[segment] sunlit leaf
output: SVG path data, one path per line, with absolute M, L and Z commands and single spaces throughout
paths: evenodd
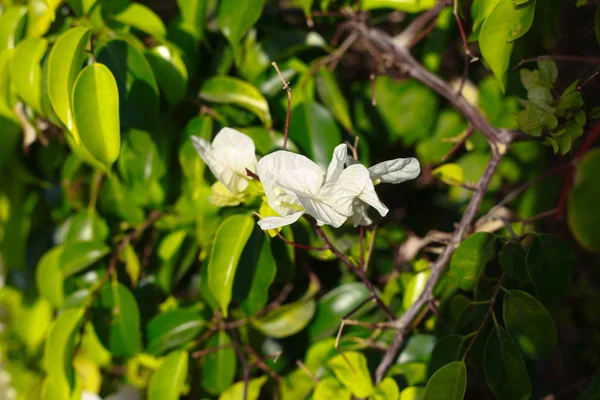
M 119 96 L 117 85 L 113 75 L 105 65 L 99 63 L 95 63 L 88 66 L 79 74 L 73 88 L 73 114 L 82 143 L 91 154 L 108 168 L 115 162 L 119 155 L 121 138 L 120 137 Z
M 353 395 L 359 398 L 363 398 L 368 396 L 373 393 L 375 389 L 372 382 L 370 373 L 367 364 L 367 359 L 363 354 L 356 352 L 345 352 L 329 360 L 327 364 L 331 369 L 340 382 L 342 382 L 347 388 L 351 390 Z
M 217 230 L 212 246 L 211 254 L 207 265 L 208 273 L 208 284 L 213 296 L 217 301 L 225 318 L 228 314 L 228 308 L 231 300 L 233 284 L 240 257 L 243 249 L 250 236 L 255 224 L 253 217 L 245 215 L 234 215 L 223 221 Z
M 167 356 L 151 377 L 148 389 L 148 400 L 175 400 L 179 399 L 185 388 L 185 383 L 188 372 L 188 354 L 184 351 L 174 351 Z
M 13 61 L 13 76 L 15 87 L 19 96 L 26 103 L 39 113 L 42 110 L 41 105 L 41 87 L 42 71 L 40 63 L 48 45 L 47 39 L 38 38 L 30 38 L 20 42 L 15 51 Z
M 54 111 L 59 119 L 72 134 L 76 145 L 80 140 L 72 110 L 72 97 L 74 84 L 77 77 L 87 56 L 85 52 L 91 35 L 91 29 L 83 27 L 76 27 L 69 30 L 59 37 L 49 54 L 48 69 L 48 93 L 50 101 Z

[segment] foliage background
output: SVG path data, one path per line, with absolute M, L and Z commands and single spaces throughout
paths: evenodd
M 247 398 L 274 398 L 328 398 L 349 396 L 372 379 L 394 332 L 347 326 L 340 344 L 358 371 L 347 371 L 332 345 L 342 319 L 370 295 L 364 284 L 335 254 L 296 249 L 247 225 L 253 211 L 261 212 L 259 199 L 236 208 L 218 208 L 205 201 L 214 179 L 191 147 L 190 134 L 209 138 L 223 126 L 233 126 L 252 136 L 262 156 L 281 146 L 286 118 L 286 94 L 270 61 L 276 61 L 293 89 L 289 147 L 326 164 L 335 145 L 359 135 L 358 155 L 366 165 L 397 157 L 417 156 L 423 172 L 417 181 L 376 189 L 391 213 L 378 224 L 367 277 L 396 316 L 405 315 L 418 296 L 437 253 L 429 247 L 402 259 L 413 242 L 432 231 L 453 232 L 471 196 L 451 172 L 432 173 L 455 143 L 442 140 L 464 134 L 469 124 L 447 101 L 374 53 L 368 40 L 356 39 L 343 54 L 337 50 L 357 29 L 346 21 L 374 26 L 394 37 L 436 4 L 424 1 L 418 12 L 386 1 L 367 13 L 358 13 L 355 1 L 282 1 L 252 2 L 187 0 L 139 2 L 148 8 L 132 8 L 128 1 L 3 1 L 0 24 L 0 264 L 3 273 L 1 350 L 5 392 L 21 398 L 77 398 L 83 390 L 109 396 L 125 383 L 151 398 L 241 398 L 246 368 L 251 378 Z M 508 193 L 582 154 L 597 154 L 582 144 L 595 127 L 597 80 L 586 81 L 598 68 L 597 7 L 589 1 L 537 1 L 533 23 L 525 35 L 514 42 L 504 94 L 473 39 L 468 47 L 478 59 L 470 63 L 464 93 L 493 125 L 520 133 L 488 186 L 478 216 L 483 216 Z M 465 344 L 479 335 L 467 360 L 466 398 L 576 398 L 592 383 L 582 400 L 599 394 L 594 374 L 600 363 L 598 276 L 598 230 L 573 237 L 579 226 L 555 215 L 539 215 L 557 207 L 562 191 L 572 191 L 564 169 L 523 192 L 509 204 L 507 216 L 515 233 L 547 233 L 563 238 L 551 246 L 562 250 L 555 259 L 546 260 L 551 287 L 560 287 L 542 301 L 556 323 L 557 339 L 555 347 L 546 331 L 528 334 L 535 346 L 550 347 L 541 357 L 527 357 L 527 351 L 508 352 L 491 361 L 497 364 L 513 361 L 502 376 L 490 378 L 483 347 L 493 323 L 474 305 L 463 314 Z M 433 369 L 461 359 L 464 347 L 456 353 L 445 325 L 456 325 L 465 304 L 491 298 L 500 279 L 508 290 L 522 290 L 542 298 L 523 255 L 511 265 L 521 265 L 521 279 L 499 278 L 505 270 L 496 257 L 511 233 L 496 220 L 497 241 L 477 291 L 460 289 L 451 274 L 444 275 L 445 288 L 436 291 L 436 310 L 411 327 L 398 360 L 389 372 L 395 384 L 368 394 L 383 399 L 422 398 Z M 577 79 L 583 82 L 580 107 L 587 117 L 580 136 L 561 153 L 541 143 L 555 131 L 545 125 L 542 137 L 533 137 L 515 118 L 528 94 L 514 67 L 519 60 L 545 54 L 576 56 L 576 61 L 557 60 L 556 98 Z M 77 106 L 60 104 L 53 98 L 47 63 L 59 37 L 74 26 L 91 27 L 92 42 L 82 38 L 79 63 L 71 53 L 57 56 L 57 70 L 76 68 L 76 75 L 95 56 L 96 64 L 106 64 L 117 81 L 119 106 L 117 129 L 97 128 L 98 121 L 116 121 L 108 111 L 115 97 L 100 95 L 98 112 L 78 124 L 84 145 L 100 163 L 82 155 L 60 113 Z M 410 52 L 428 69 L 458 87 L 465 63 L 463 43 L 449 3 Z M 227 257 L 235 244 L 244 246 L 237 269 L 229 315 L 224 319 L 207 284 L 211 254 Z M 477 132 L 446 161 L 460 166 L 466 184 L 478 182 L 491 154 L 483 134 Z M 355 262 L 360 259 L 359 230 L 348 227 L 324 232 Z M 281 233 L 302 245 L 323 246 L 307 221 Z M 593 222 L 599 220 L 593 189 L 583 194 L 585 207 L 567 207 L 567 212 Z M 373 303 L 349 318 L 376 324 L 386 320 L 384 311 Z M 459 15 L 468 36 L 478 15 L 471 2 L 458 2 Z M 532 388 L 503 394 L 497 389 L 523 375 L 523 364 Z M 330 386 L 318 395 L 304 366 Z M 494 314 L 502 321 L 505 291 L 500 289 Z M 537 311 L 531 319 L 534 330 L 549 320 Z M 461 247 L 476 259 L 484 250 Z M 531 235 L 521 238 L 526 251 L 534 239 Z M 597 187 L 598 175 L 587 174 L 591 187 Z M 86 134 L 101 138 L 101 146 L 88 141 Z M 218 226 L 231 233 L 216 240 Z M 250 100 L 232 100 L 233 93 L 249 96 Z M 225 26 L 240 36 L 225 38 Z M 438 398 L 454 398 L 446 388 Z M 571 248 L 577 261 L 568 266 Z M 308 27 L 306 15 L 312 15 L 313 26 Z M 222 80 L 226 75 L 246 82 Z M 281 351 L 277 363 L 269 356 Z M 230 23 L 225 17 L 241 16 Z

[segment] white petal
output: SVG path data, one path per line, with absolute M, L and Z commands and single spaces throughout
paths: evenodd
M 357 164 L 361 163 L 358 160 L 354 159 L 355 158 L 351 155 L 347 155 L 345 162 L 346 165 L 349 166 Z
M 418 159 L 410 157 L 412 158 L 400 158 L 383 162 L 375 165 L 369 168 L 372 180 L 375 181 L 379 179 L 382 182 L 397 184 L 408 180 L 415 179 L 420 173 L 420 165 Z
M 323 181 L 324 177 L 323 171 L 313 162 L 304 156 L 286 151 L 277 151 L 262 158 L 257 165 L 257 174 L 260 179 L 264 189 L 268 204 L 279 214 L 285 216 L 298 211 L 288 207 L 289 205 L 301 207 L 297 194 L 306 195 L 310 193 L 317 193 Z
M 246 174 L 246 168 L 252 171 L 256 170 L 256 162 L 255 147 L 252 139 L 242 133 L 230 128 L 223 128 L 215 137 L 212 144 L 201 138 L 197 137 L 192 137 L 192 141 L 198 153 L 215 176 L 222 183 L 233 193 L 238 193 L 244 191 L 248 185 L 248 178 Z
M 354 213 L 351 218 L 352 223 L 355 227 L 360 225 L 364 226 L 371 225 L 372 221 L 368 216 L 367 209 L 367 204 L 359 200 L 356 200 L 354 206 Z
M 371 181 L 370 181 L 365 188 L 361 194 L 358 198 L 367 204 L 371 206 L 377 210 L 381 216 L 386 216 L 389 210 L 379 199 Z
M 332 159 L 328 167 L 326 177 L 326 181 L 333 180 L 337 179 L 341 173 L 344 168 L 344 164 L 348 155 L 347 148 L 347 144 L 339 144 L 334 150 L 333 154 Z
M 374 188 L 368 171 L 362 164 L 356 164 L 350 166 L 343 170 L 336 181 L 328 181 L 323 187 L 319 195 L 320 199 L 331 206 L 339 213 L 348 217 L 353 214 L 353 209 L 352 205 L 355 199 L 360 196 L 366 188 Z
M 304 211 L 299 211 L 289 215 L 280 217 L 276 216 L 272 216 L 266 217 L 258 221 L 258 224 L 262 230 L 275 229 L 284 226 L 289 225 L 297 221 L 304 213 Z
M 318 199 L 310 197 L 299 197 L 300 202 L 305 209 L 307 213 L 314 217 L 317 221 L 319 226 L 326 224 L 338 228 L 347 220 L 347 216 L 342 214 L 330 205 Z

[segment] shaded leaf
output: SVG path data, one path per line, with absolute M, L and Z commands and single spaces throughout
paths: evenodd
M 146 325 L 148 344 L 148 352 L 155 355 L 159 355 L 174 349 L 191 341 L 197 337 L 206 328 L 206 322 L 204 318 L 196 312 L 188 310 L 171 310 L 156 316 Z
M 317 85 L 316 84 L 317 92 L 322 102 L 326 105 L 336 118 L 338 121 L 347 131 L 352 132 L 353 128 L 349 107 L 345 97 L 334 75 L 326 67 L 322 67 L 317 73 L 316 79 Z
M 376 305 L 372 302 L 368 302 L 357 310 L 355 309 L 371 296 L 368 289 L 360 282 L 342 284 L 330 291 L 320 298 L 318 302 L 315 317 L 309 326 L 308 331 L 311 341 L 321 339 L 335 332 L 344 316 L 354 310 L 351 318 L 358 318 L 366 313 Z
M 201 362 L 201 383 L 203 388 L 208 392 L 214 395 L 222 393 L 233 384 L 236 375 L 237 359 L 235 351 L 232 345 L 230 336 L 225 331 L 219 331 L 206 342 L 206 349 L 215 348 L 219 348 L 218 350 L 204 356 Z
M 171 46 L 165 45 L 160 45 L 146 51 L 145 55 L 153 71 L 157 82 L 161 90 L 165 96 L 170 105 L 174 105 L 180 102 L 187 92 L 188 78 L 188 72 L 185 64 L 178 50 Z
M 328 165 L 334 148 L 342 141 L 341 133 L 333 117 L 329 111 L 321 105 L 317 103 L 304 103 L 296 106 L 291 113 L 291 119 L 289 132 L 289 136 L 302 150 L 304 154 L 323 167 Z
M 141 351 L 142 343 L 140 328 L 140 314 L 137 302 L 130 291 L 123 284 L 113 281 L 101 289 L 99 297 L 93 309 L 92 314 L 95 328 L 101 341 L 111 352 L 113 356 L 122 357 L 129 357 L 134 355 Z
M 504 328 L 497 326 L 490 333 L 485 348 L 484 363 L 486 380 L 490 389 L 499 400 L 529 399 L 532 389 L 525 365 L 517 347 Z
M 498 260 L 503 272 L 512 279 L 524 281 L 529 281 L 529 277 L 526 266 L 526 256 L 527 254 L 524 248 L 518 243 L 507 242 L 499 253 L 499 260 Z
M 533 359 L 543 359 L 549 357 L 556 344 L 557 338 L 557 332 L 552 318 L 549 313 L 539 301 L 529 294 L 525 292 L 516 290 L 510 290 L 505 293 L 503 301 L 503 316 L 506 329 L 517 345 L 524 356 Z
M 431 360 L 428 366 L 428 373 L 430 377 L 437 371 L 444 366 L 460 359 L 465 345 L 465 337 L 460 335 L 450 334 L 438 340 L 434 348 L 431 356 Z
M 431 378 L 428 382 L 423 396 L 423 400 L 463 400 L 466 391 L 467 373 L 465 362 L 457 361 L 446 365 L 439 369 Z
M 597 206 L 600 201 L 600 185 L 598 172 L 600 167 L 600 150 L 594 149 L 585 154 L 576 167 L 575 183 L 569 194 L 567 205 L 567 214 L 569 226 L 571 231 L 579 243 L 588 250 L 596 251 L 600 250 L 600 211 Z
M 575 255 L 572 247 L 567 243 L 558 237 L 544 234 L 534 236 L 527 254 L 527 270 L 536 290 L 539 299 L 545 304 L 556 304 L 568 291 L 570 285 L 572 269 L 575 259 Z

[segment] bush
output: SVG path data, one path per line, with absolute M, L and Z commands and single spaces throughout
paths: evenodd
M 589 1 L 483 0 L 464 2 L 445 0 L 289 0 L 191 0 L 131 2 L 127 0 L 4 0 L 0 5 L 0 329 L 0 399 L 198 399 L 455 399 L 556 397 L 590 399 L 599 395 L 597 294 L 600 241 L 598 119 L 600 113 L 594 102 L 596 34 L 600 42 L 600 13 Z M 558 54 L 560 48 L 576 48 L 581 54 Z

